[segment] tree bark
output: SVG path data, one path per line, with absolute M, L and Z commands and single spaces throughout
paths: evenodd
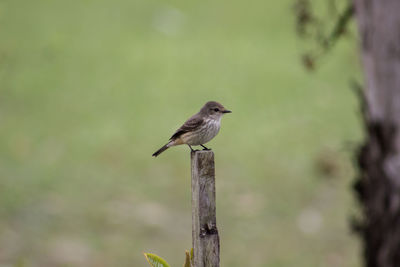
M 400 267 L 400 261 L 400 110 L 400 0 L 354 0 L 355 12 L 359 28 L 361 52 L 365 77 L 365 88 L 364 119 L 366 130 L 365 142 L 360 149 L 358 155 L 358 162 L 360 170 L 360 174 L 355 185 L 363 211 L 363 219 L 359 226 L 360 234 L 364 242 L 364 250 L 365 266 L 370 267 Z

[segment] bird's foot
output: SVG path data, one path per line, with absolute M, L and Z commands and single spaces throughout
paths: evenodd
M 205 145 L 199 145 L 203 147 L 203 150 L 207 151 L 211 150 L 211 149 L 204 146 Z
M 195 150 L 189 145 L 188 145 L 191 151 L 191 152 L 195 152 L 199 150 Z

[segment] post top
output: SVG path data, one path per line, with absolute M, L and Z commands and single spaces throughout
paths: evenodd
M 190 155 L 192 160 L 195 159 L 205 160 L 206 159 L 214 160 L 214 154 L 212 150 L 194 150 L 196 151 L 192 151 Z
M 213 152 L 210 148 L 209 150 L 197 150 L 191 151 L 192 156 L 193 155 L 198 154 L 206 154 L 210 153 L 213 154 Z

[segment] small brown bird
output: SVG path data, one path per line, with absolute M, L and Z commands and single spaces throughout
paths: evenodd
M 152 156 L 156 157 L 170 147 L 179 145 L 186 144 L 190 147 L 191 151 L 194 151 L 191 146 L 198 145 L 202 146 L 206 150 L 210 150 L 203 145 L 208 142 L 215 137 L 218 133 L 220 129 L 220 125 L 222 116 L 226 113 L 231 113 L 231 111 L 224 108 L 224 106 L 217 102 L 213 101 L 209 101 L 204 105 L 198 113 L 194 115 L 185 122 L 171 137 L 169 142 L 154 153 Z

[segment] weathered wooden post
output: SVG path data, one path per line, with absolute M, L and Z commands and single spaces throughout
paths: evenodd
M 210 150 L 203 150 L 191 152 L 191 168 L 192 178 L 191 182 L 192 192 L 192 242 L 194 254 L 194 267 L 219 267 L 219 253 L 220 249 L 219 238 L 216 222 L 216 207 L 215 178 L 214 153 Z

